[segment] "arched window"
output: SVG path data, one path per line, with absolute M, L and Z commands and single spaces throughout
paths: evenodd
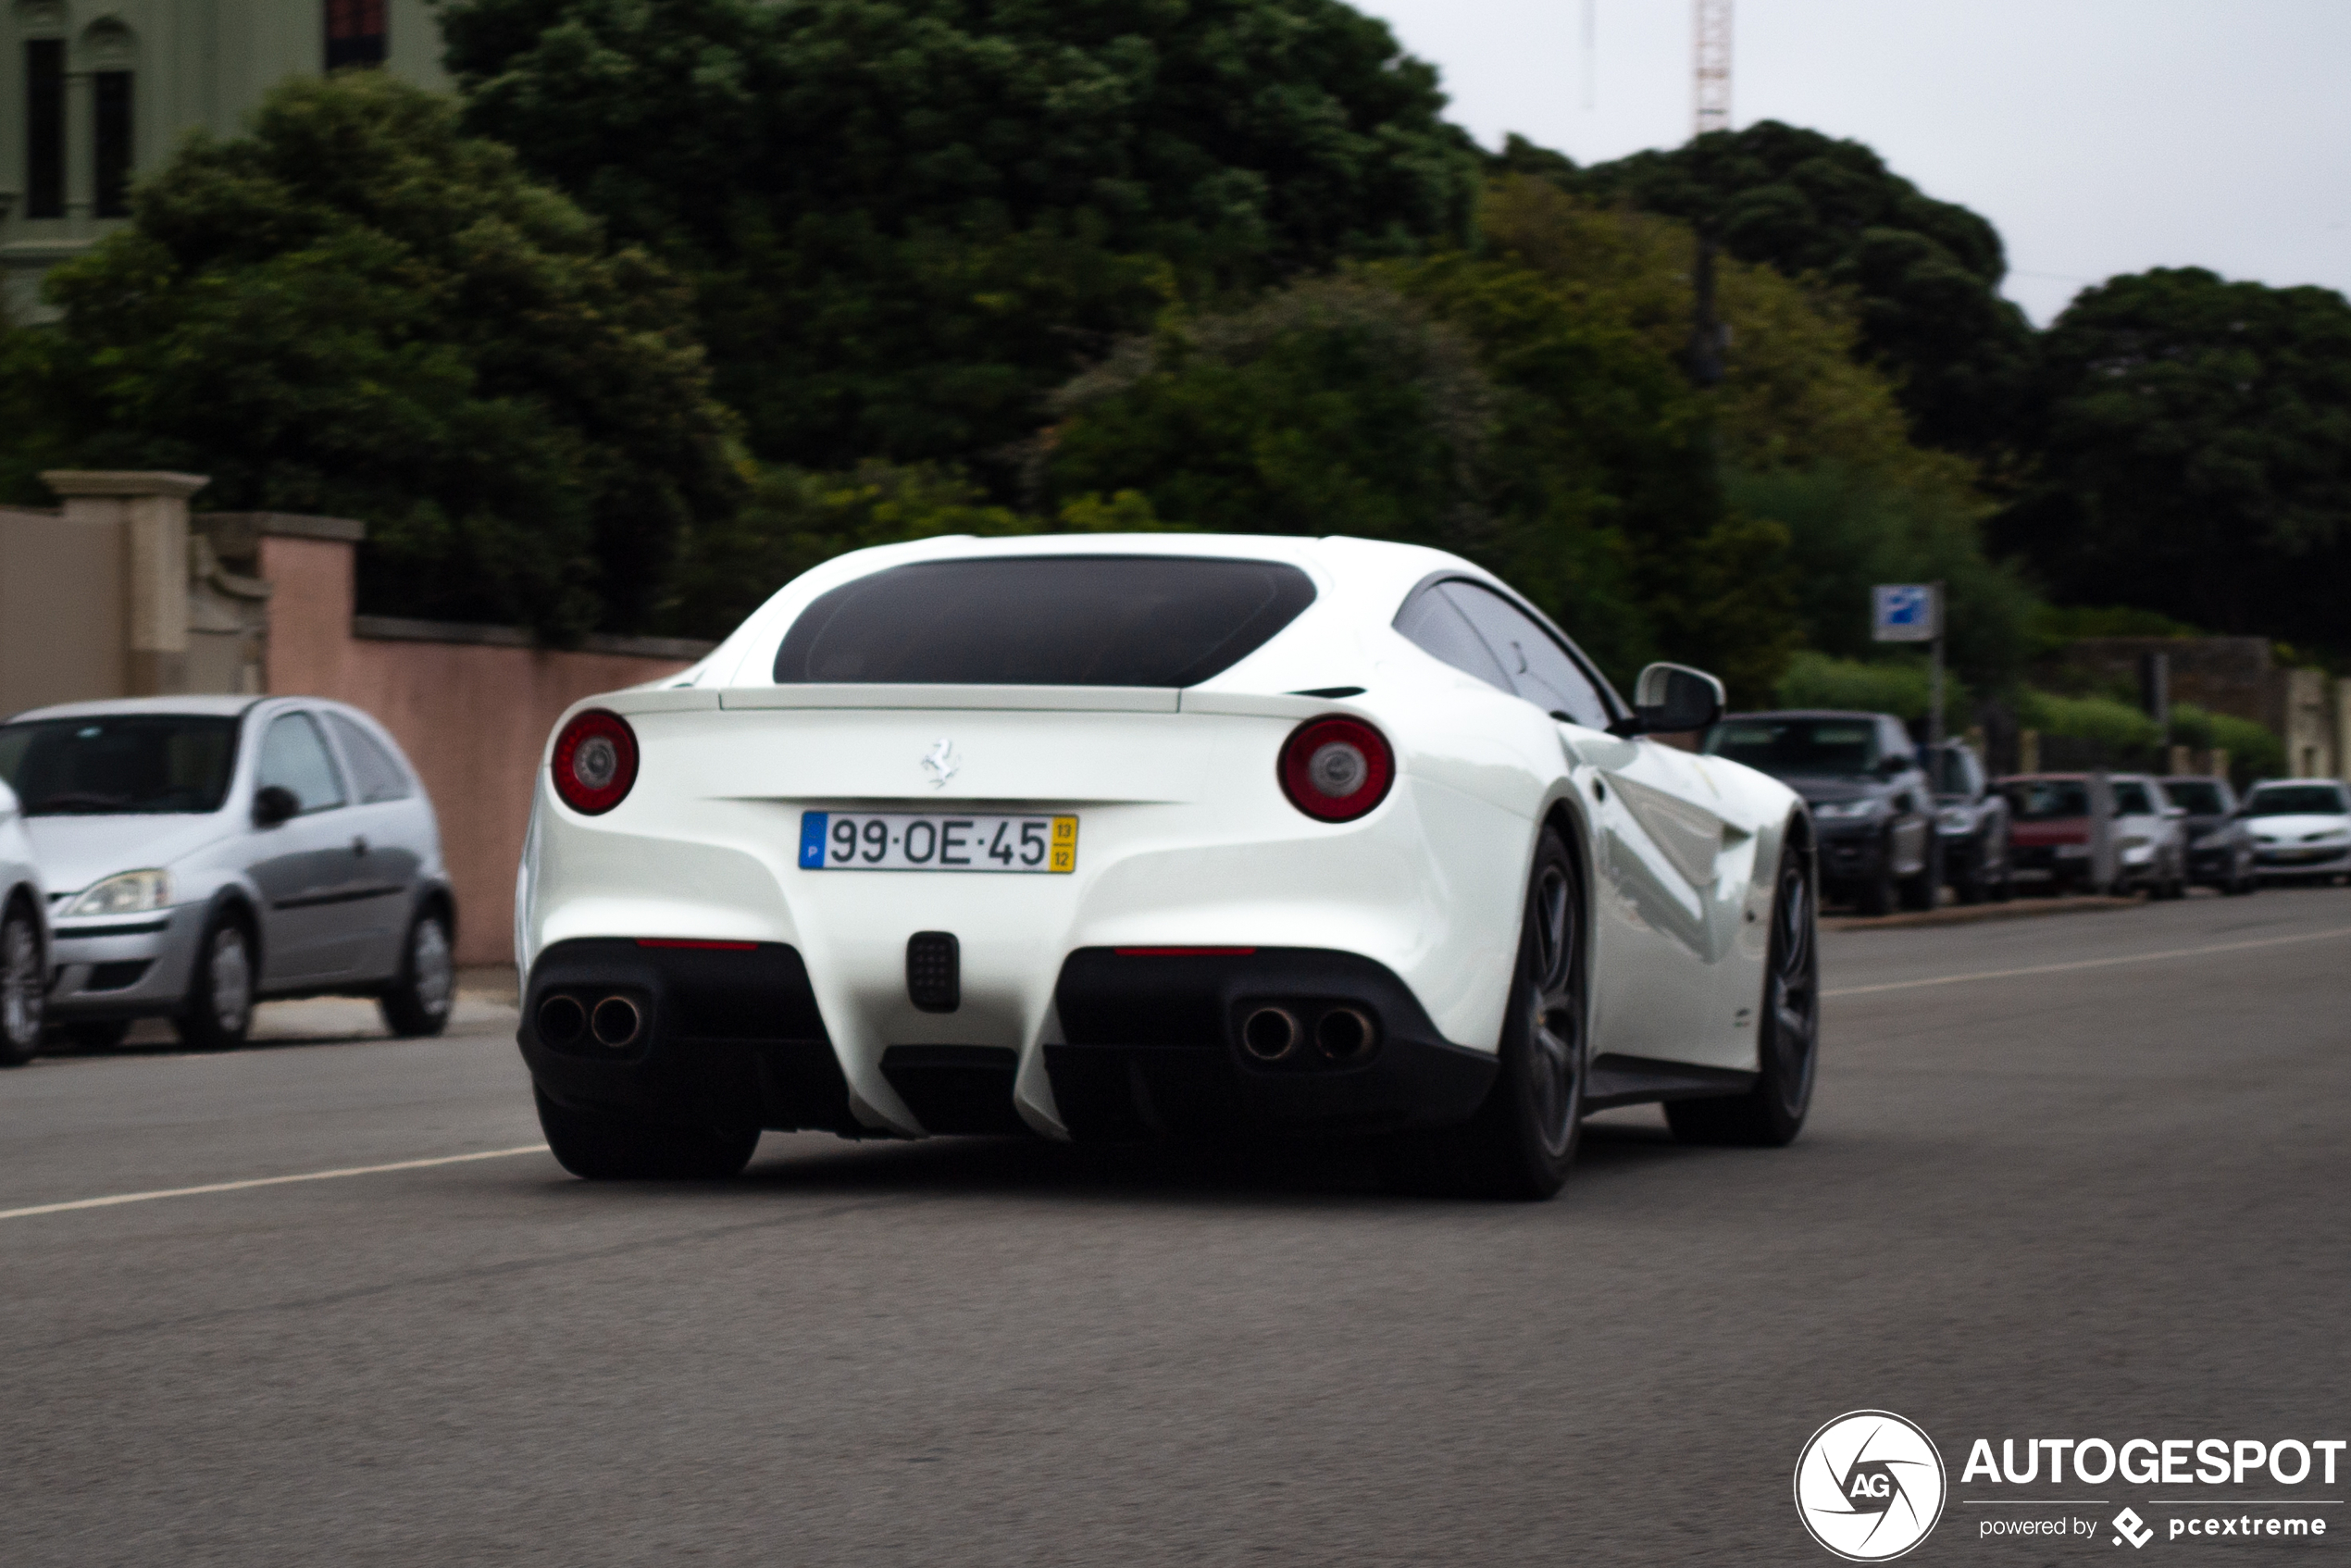
M 91 73 L 93 90 L 93 212 L 98 218 L 129 217 L 129 192 L 135 161 L 134 115 L 136 42 L 129 28 L 112 18 L 94 22 L 82 35 L 82 56 Z
M 64 6 L 54 0 L 19 0 L 16 20 L 23 42 L 23 157 L 24 216 L 31 220 L 66 217 L 66 52 Z
M 325 68 L 330 72 L 344 67 L 370 67 L 381 65 L 387 56 L 387 32 L 386 0 L 325 0 Z

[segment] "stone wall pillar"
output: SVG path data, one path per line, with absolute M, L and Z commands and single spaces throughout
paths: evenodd
M 170 472 L 58 470 L 43 473 L 44 481 L 63 499 L 66 521 L 118 524 L 124 536 L 126 574 L 126 695 L 171 694 L 186 690 L 188 638 L 188 499 L 210 481 L 204 476 Z

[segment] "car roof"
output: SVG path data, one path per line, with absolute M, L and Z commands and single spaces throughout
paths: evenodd
M 1788 710 L 1762 710 L 1725 715 L 1723 721 L 1791 718 L 1861 721 L 1891 720 L 1896 723 L 1901 722 L 1895 716 L 1875 712 L 1854 710 L 1792 709 Z
M 185 715 L 234 717 L 242 715 L 267 697 L 249 695 L 171 695 L 99 700 L 58 704 L 29 710 L 9 716 L 8 722 L 123 715 Z

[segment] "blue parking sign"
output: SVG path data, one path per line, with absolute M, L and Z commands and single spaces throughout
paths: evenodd
M 1872 639 L 1879 641 L 1928 641 L 1940 635 L 1939 596 L 1935 585 L 1876 585 L 1872 591 Z

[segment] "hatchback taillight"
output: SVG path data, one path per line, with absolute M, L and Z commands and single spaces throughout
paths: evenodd
M 1351 717 L 1331 716 L 1308 721 L 1291 734 L 1281 751 L 1277 772 L 1286 795 L 1301 812 L 1325 822 L 1343 822 L 1361 817 L 1379 804 L 1392 783 L 1395 771 L 1393 753 L 1384 737 L 1372 726 Z
M 590 815 L 609 812 L 626 797 L 637 778 L 640 751 L 632 728 L 620 716 L 605 710 L 586 710 L 574 716 L 558 734 L 552 761 L 553 782 L 559 798 L 574 811 Z

